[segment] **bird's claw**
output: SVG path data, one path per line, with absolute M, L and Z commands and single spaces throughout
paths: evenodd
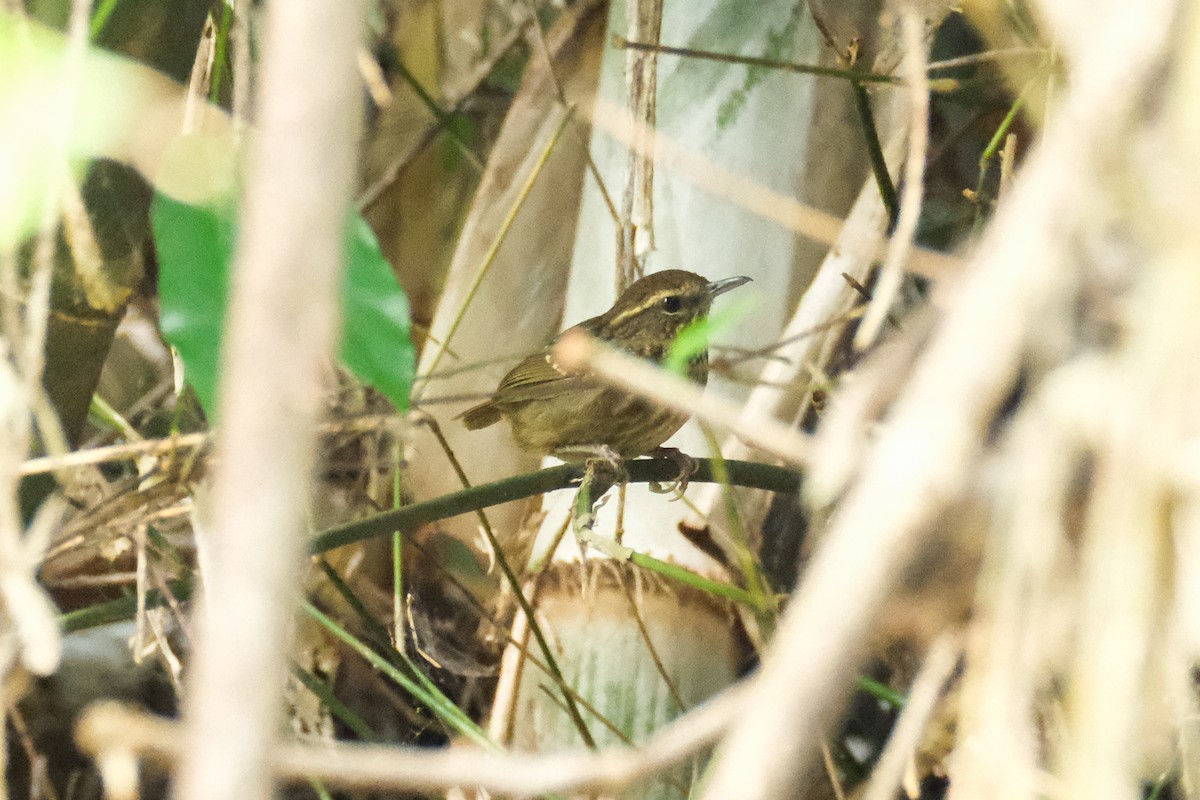
M 698 469 L 698 465 L 695 459 L 676 448 L 664 447 L 658 447 L 650 455 L 654 457 L 670 458 L 679 467 L 679 473 L 673 481 L 665 485 L 657 481 L 648 482 L 650 491 L 661 494 L 674 493 L 680 498 L 686 490 L 690 479 Z

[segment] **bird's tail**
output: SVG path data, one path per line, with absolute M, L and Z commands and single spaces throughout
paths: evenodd
M 467 429 L 474 430 L 487 427 L 501 420 L 503 416 L 490 400 L 471 408 L 459 415 Z

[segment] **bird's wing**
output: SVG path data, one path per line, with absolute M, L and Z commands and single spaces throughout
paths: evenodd
M 550 350 L 548 349 L 527 357 L 506 374 L 489 400 L 460 414 L 467 428 L 476 429 L 486 427 L 502 419 L 504 407 L 531 401 L 545 400 L 597 384 L 595 380 L 585 375 L 568 374 L 560 371 L 550 362 Z M 596 324 L 599 317 L 576 326 L 591 330 L 587 326 Z
M 548 360 L 548 353 L 539 353 L 530 356 L 513 368 L 502 380 L 496 391 L 489 400 L 464 412 L 459 415 L 468 429 L 478 429 L 492 425 L 502 419 L 502 410 L 515 404 L 552 398 L 586 386 L 589 381 L 583 376 L 565 374 L 556 369 Z
M 568 374 L 560 371 L 550 363 L 548 351 L 529 356 L 512 369 L 502 380 L 493 397 L 491 402 L 502 405 L 533 400 L 547 399 L 580 388 L 590 381 L 585 376 Z

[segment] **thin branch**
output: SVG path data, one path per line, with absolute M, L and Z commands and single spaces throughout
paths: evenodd
M 506 32 L 499 42 L 493 47 L 491 56 L 472 70 L 468 76 L 446 91 L 446 107 L 451 115 L 458 113 L 469 99 L 479 91 L 479 87 L 495 72 L 498 66 L 524 38 L 526 24 L 520 24 Z M 356 201 L 357 208 L 363 212 L 369 210 L 396 180 L 407 165 L 432 141 L 442 128 L 442 121 L 434 117 L 423 130 L 411 137 L 408 145 L 395 155 L 384 169 L 371 179 L 371 184 L 365 188 Z
M 872 172 L 889 217 L 889 231 L 895 227 L 899 209 L 895 186 L 892 180 L 879 136 L 866 84 L 860 80 L 851 80 L 851 87 L 856 109 L 860 119 Z M 811 0 L 806 4 L 814 24 L 830 49 L 844 68 L 852 70 L 858 66 L 857 42 L 853 42 L 846 48 L 840 47 L 831 29 Z
M 639 123 L 637 135 L 645 141 L 635 141 L 628 149 L 626 163 L 626 181 L 616 237 L 616 290 L 618 295 L 645 273 L 645 257 L 655 248 L 653 209 L 654 155 L 648 144 L 657 124 L 657 52 L 652 49 L 642 50 L 628 49 L 625 54 L 626 99 L 629 116 Z M 632 36 L 657 44 L 662 28 L 663 0 L 629 0 L 626 4 L 626 28 Z
M 212 433 L 200 432 L 164 438 L 77 450 L 55 456 L 44 456 L 26 460 L 20 465 L 20 475 L 25 476 L 58 471 L 75 467 L 107 463 L 151 455 L 162 455 L 190 450 L 204 446 L 212 440 Z
M 629 605 L 630 614 L 638 628 L 640 634 L 657 672 L 662 679 L 672 699 L 677 705 L 680 713 L 685 713 L 689 709 L 678 689 L 676 682 L 672 677 L 665 666 L 643 617 L 638 603 L 641 602 L 642 574 L 634 573 L 635 584 L 639 597 L 636 601 L 630 587 L 626 586 L 623 593 Z
M 889 229 L 895 226 L 899 213 L 899 203 L 895 186 L 891 178 L 881 144 L 868 92 L 864 84 L 854 81 L 852 88 L 855 105 L 863 131 L 865 143 L 871 168 L 884 205 L 888 212 L 889 220 Z
M 563 132 L 573 115 L 573 109 L 569 107 L 562 111 L 559 122 L 546 145 L 521 187 L 515 203 L 510 209 L 484 257 L 454 318 L 426 371 L 431 373 L 436 370 L 453 337 L 464 318 L 467 310 L 508 235 L 519 212 L 555 148 Z M 419 400 L 419 393 L 414 393 L 414 403 Z
M 906 81 L 905 77 L 827 66 L 783 61 L 775 59 L 671 46 L 631 40 L 614 35 L 612 42 L 613 47 L 652 51 L 661 54 L 773 69 L 821 77 L 827 77 L 871 84 L 902 86 Z M 930 63 L 926 68 L 928 72 L 972 65 L 984 62 L 1018 57 L 1047 56 L 1049 52 L 1043 48 L 1027 48 L 1023 47 L 988 51 Z M 937 79 L 933 87 L 934 91 L 948 91 L 957 87 L 958 81 L 951 79 Z
M 482 172 L 484 167 L 482 162 L 470 143 L 456 127 L 453 118 L 454 112 L 443 109 L 399 58 L 393 66 L 404 81 L 413 91 L 421 102 L 435 119 L 438 124 L 438 129 L 445 131 L 447 135 L 458 147 L 467 160 L 477 172 Z
M 888 243 L 886 259 L 866 314 L 855 334 L 854 344 L 860 351 L 874 342 L 902 285 L 906 261 L 914 245 L 923 202 L 923 185 L 928 144 L 929 106 L 929 89 L 926 71 L 926 59 L 922 21 L 914 5 L 899 6 L 905 54 L 903 68 L 908 84 L 910 125 L 904 175 L 903 196 L 894 230 Z
M 793 464 L 803 464 L 807 457 L 809 441 L 805 435 L 772 419 L 744 419 L 738 404 L 705 392 L 703 388 L 605 344 L 581 332 L 569 331 L 559 339 L 554 348 L 555 363 L 569 370 L 586 370 L 611 383 L 671 408 L 694 414 L 697 418 L 729 429 L 737 436 L 769 453 Z
M 939 70 L 967 66 L 990 61 L 994 61 L 1012 58 L 1019 58 L 1036 56 L 1044 58 L 1050 56 L 1050 52 L 1047 48 L 1025 47 L 1015 47 L 987 51 L 948 59 L 931 62 L 926 69 L 931 72 Z
M 565 464 L 464 490 L 422 502 L 386 511 L 361 520 L 329 528 L 317 535 L 310 543 L 311 552 L 320 553 L 348 544 L 377 536 L 388 535 L 397 530 L 405 531 L 436 520 L 569 487 L 582 477 L 584 467 L 578 464 Z M 800 486 L 800 475 L 795 471 L 767 464 L 738 461 L 726 461 L 731 484 L 784 492 L 797 492 Z M 678 476 L 678 466 L 672 459 L 636 459 L 625 464 L 631 482 L 668 481 Z M 696 459 L 696 471 L 689 479 L 693 484 L 714 481 L 711 461 L 707 459 Z
M 491 549 L 497 565 L 508 582 L 518 606 L 528 618 L 530 630 L 549 668 L 551 676 L 562 693 L 566 709 L 584 743 L 594 750 L 596 744 L 571 694 L 570 688 L 561 670 L 545 635 L 537 621 L 533 606 L 525 595 L 518 574 L 512 567 L 485 513 L 481 508 L 476 511 L 483 532 Z M 471 483 L 436 421 L 430 417 L 424 421 L 435 436 L 448 458 L 455 473 L 466 490 L 471 489 Z
M 179 454 L 196 450 L 211 445 L 214 433 L 205 431 L 154 439 L 75 450 L 59 455 L 37 457 L 22 462 L 19 469 L 22 476 L 51 472 L 89 465 L 95 465 L 139 458 L 146 456 L 163 456 Z M 315 427 L 316 432 L 325 435 L 374 432 L 387 427 L 401 424 L 402 418 L 393 413 L 366 414 L 325 423 Z
M 979 171 L 975 191 L 963 190 L 968 199 L 976 204 L 975 215 L 975 227 L 977 231 L 982 229 L 985 207 L 988 203 L 985 191 L 985 183 L 990 166 L 1010 130 L 1015 123 L 1019 114 L 1024 108 L 1027 96 L 1034 85 L 1031 80 L 1018 94 L 1008 111 L 981 154 L 979 161 Z
M 903 79 L 896 76 L 863 72 L 851 69 L 797 63 L 765 58 L 654 44 L 640 41 L 634 41 L 614 36 L 612 42 L 613 46 L 618 48 L 642 50 L 671 55 L 785 71 L 814 76 L 837 78 L 857 82 L 890 85 L 900 85 L 904 83 Z
M 845 220 L 800 202 L 718 164 L 659 131 L 653 131 L 644 146 L 654 149 L 657 168 L 671 170 L 682 179 L 704 192 L 727 200 L 734 205 L 760 217 L 774 222 L 811 240 L 832 246 L 837 241 Z M 625 110 L 598 97 L 592 109 L 580 108 L 581 113 L 590 113 L 592 125 L 627 146 L 636 147 L 643 127 L 629 117 Z M 964 263 L 963 259 L 921 247 L 915 247 L 909 263 L 909 270 L 933 279 L 946 278 L 960 273 Z M 882 247 L 878 257 L 883 257 Z
M 528 797 L 556 793 L 615 793 L 677 765 L 714 743 L 738 712 L 747 688 L 738 684 L 658 730 L 641 748 L 618 747 L 594 753 L 563 753 L 544 755 L 499 754 L 463 747 L 436 750 L 339 743 L 316 746 L 296 743 L 279 744 L 269 758 L 276 775 L 291 780 L 316 779 L 345 789 L 384 789 L 434 793 L 455 787 L 479 787 L 499 795 Z M 107 702 L 88 709 L 78 725 L 76 737 L 81 747 L 99 760 L 113 753 L 134 754 L 150 762 L 169 765 L 178 760 L 182 746 L 178 724 Z
M 534 33 L 534 41 L 545 64 L 545 68 L 555 90 L 556 95 L 561 106 L 566 109 L 571 105 L 555 68 L 553 54 L 545 33 L 537 16 L 537 10 L 533 0 L 526 0 L 531 19 L 530 24 Z M 592 176 L 615 224 L 619 227 L 620 217 L 615 204 L 596 163 L 590 148 L 585 140 L 580 143 L 580 148 L 585 157 L 589 172 Z M 577 124 L 582 135 L 587 133 L 587 126 Z M 582 13 L 585 9 L 579 8 L 576 13 Z

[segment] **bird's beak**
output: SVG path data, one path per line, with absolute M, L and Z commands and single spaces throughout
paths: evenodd
M 752 281 L 751 277 L 743 276 L 736 276 L 709 282 L 707 288 L 709 296 L 714 298 L 719 295 Z

